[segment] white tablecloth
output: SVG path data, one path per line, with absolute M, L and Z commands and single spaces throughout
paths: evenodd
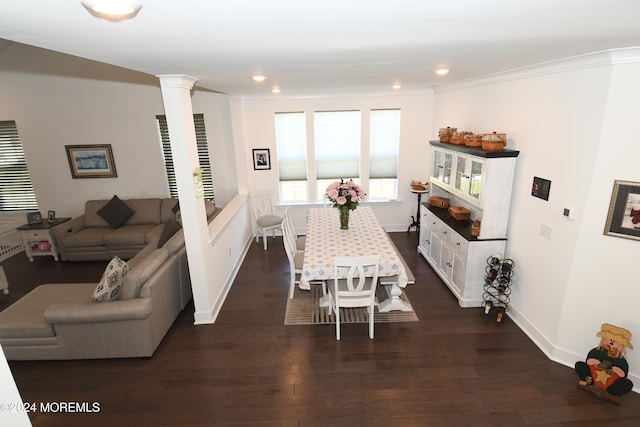
M 404 266 L 399 257 L 387 234 L 379 223 L 370 207 L 361 206 L 350 212 L 349 230 L 340 230 L 339 210 L 331 207 L 321 208 L 313 208 L 309 210 L 303 268 L 300 284 L 300 289 L 310 289 L 309 281 L 333 279 L 333 256 L 369 256 L 376 255 L 380 256 L 380 266 L 379 277 L 398 275 L 398 286 L 405 288 L 408 279 Z

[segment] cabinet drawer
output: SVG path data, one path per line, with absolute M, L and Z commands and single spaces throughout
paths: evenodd
M 48 230 L 30 230 L 28 231 L 22 231 L 24 238 L 28 240 L 48 240 L 50 237 Z

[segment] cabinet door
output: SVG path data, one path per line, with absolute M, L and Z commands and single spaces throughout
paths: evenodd
M 430 251 L 429 247 L 430 241 L 430 230 L 431 226 L 430 222 L 433 221 L 430 216 L 427 210 L 424 206 L 421 206 L 420 211 L 420 226 L 419 241 L 419 245 L 427 255 Z
M 456 236 L 452 241 L 451 271 L 450 280 L 453 287 L 458 291 L 460 295 L 464 295 L 465 289 L 466 262 L 468 251 L 468 242 L 460 236 Z
M 485 166 L 484 161 L 480 160 L 481 159 L 470 158 L 469 171 L 468 175 L 469 177 L 468 195 L 475 199 L 479 202 L 481 200 L 482 190 L 484 178 Z
M 450 279 L 452 271 L 452 253 L 450 243 L 444 240 L 441 241 L 439 268 L 443 272 L 446 279 Z
M 445 184 L 449 185 L 451 184 L 451 180 L 453 164 L 453 153 L 446 151 L 442 153 L 443 160 L 443 173 L 442 180 Z
M 436 265 L 440 266 L 441 255 L 442 245 L 441 243 L 442 241 L 440 237 L 436 231 L 432 229 L 430 232 L 429 242 L 429 256 Z
M 469 176 L 467 172 L 467 168 L 468 160 L 467 156 L 459 155 L 455 155 L 455 171 L 454 188 L 466 194 L 468 190 L 469 184 Z

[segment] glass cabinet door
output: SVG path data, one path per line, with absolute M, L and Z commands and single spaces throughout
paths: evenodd
M 451 178 L 453 159 L 453 154 L 448 152 L 444 152 L 443 154 L 442 152 L 444 166 L 443 164 L 443 172 L 442 181 L 446 184 L 451 184 Z
M 472 160 L 471 162 L 470 181 L 468 194 L 474 198 L 479 200 L 482 190 L 482 186 L 483 172 L 484 162 L 476 160 Z
M 432 177 L 438 180 L 442 180 L 443 171 L 444 167 L 442 163 L 442 152 L 438 149 L 434 150 L 434 157 L 433 166 Z
M 466 166 L 467 160 L 466 156 L 456 156 L 456 165 L 455 174 L 454 187 L 458 190 L 466 193 L 468 184 L 468 176 L 466 170 Z

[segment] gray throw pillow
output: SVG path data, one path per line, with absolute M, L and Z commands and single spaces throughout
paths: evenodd
M 157 248 L 161 248 L 172 236 L 182 228 L 180 224 L 173 220 L 168 220 L 165 224 L 158 241 Z
M 116 195 L 115 194 L 107 204 L 97 211 L 97 214 L 103 218 L 112 228 L 116 229 L 125 224 L 128 219 L 136 213 Z

